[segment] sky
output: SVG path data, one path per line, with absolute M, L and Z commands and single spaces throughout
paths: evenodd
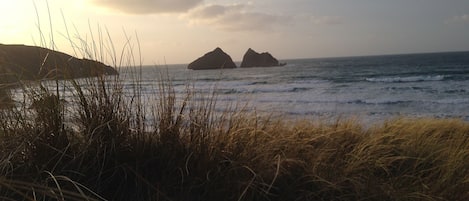
M 248 48 L 261 52 L 269 52 L 279 60 L 288 59 L 392 54 L 450 51 L 469 51 L 469 0 L 287 0 L 239 0 L 235 1 L 219 0 L 13 0 L 0 0 L 0 44 L 13 44 L 40 45 L 53 48 L 79 57 L 84 56 L 77 53 L 77 49 L 93 46 L 93 41 L 113 45 L 118 56 L 123 49 L 131 49 L 133 54 L 146 65 L 184 64 L 189 63 L 219 46 L 236 61 L 240 61 Z M 103 45 L 109 50 L 111 45 Z

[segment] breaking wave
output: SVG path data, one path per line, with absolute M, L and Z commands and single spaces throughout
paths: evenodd
M 413 82 L 432 81 L 441 81 L 445 79 L 445 76 L 443 75 L 437 75 L 433 76 L 418 76 L 398 77 L 388 77 L 368 78 L 364 79 L 369 82 L 384 82 L 388 83 L 403 82 Z

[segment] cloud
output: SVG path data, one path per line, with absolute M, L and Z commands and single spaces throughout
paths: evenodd
M 343 18 L 339 16 L 310 16 L 310 19 L 313 24 L 320 25 L 334 25 L 343 24 Z
M 213 26 L 220 29 L 228 31 L 264 31 L 273 29 L 275 26 L 285 24 L 290 20 L 288 16 L 258 12 L 249 11 L 249 4 L 234 4 L 232 5 L 206 5 L 193 9 L 187 14 L 182 17 L 188 19 L 190 24 L 194 25 L 203 24 Z
M 455 23 L 469 23 L 469 14 L 462 14 L 464 15 L 455 16 L 445 21 L 446 24 Z
M 163 13 L 170 13 L 185 12 L 195 7 L 200 4 L 204 0 L 89 0 L 94 4 L 100 6 L 118 10 L 122 12 L 134 14 L 140 14 Z
M 193 10 L 189 15 L 189 17 L 196 19 L 202 20 L 206 20 L 211 19 L 222 16 L 229 12 L 236 12 L 236 10 L 244 9 L 245 5 L 239 4 L 235 4 L 233 5 L 226 6 L 218 5 L 211 5 L 199 7 Z

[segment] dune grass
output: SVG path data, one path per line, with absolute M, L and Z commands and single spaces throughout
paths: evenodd
M 75 92 L 71 101 L 64 103 L 54 91 L 49 91 L 47 87 L 35 87 L 26 94 L 33 102 L 32 106 L 23 105 L 0 110 L 0 198 L 9 200 L 225 200 L 469 200 L 469 123 L 455 119 L 413 119 L 399 118 L 377 125 L 364 127 L 354 120 L 339 120 L 334 123 L 324 123 L 316 121 L 292 121 L 260 117 L 240 109 L 233 112 L 215 113 L 216 95 L 201 98 L 189 89 L 183 100 L 178 100 L 170 81 L 163 79 L 157 90 L 158 98 L 151 110 L 145 109 L 137 88 L 132 99 L 124 99 L 122 90 L 123 84 L 114 78 L 102 77 L 88 80 L 90 84 L 85 87 L 70 79 Z M 153 121 L 148 122 L 146 112 L 154 115 Z
M 100 60 L 110 55 L 112 66 L 132 66 L 135 77 L 130 93 L 124 90 L 123 78 L 118 76 L 109 77 L 103 76 L 81 80 L 70 79 L 65 81 L 67 87 L 61 88 L 57 79 L 51 86 L 42 82 L 23 83 L 18 86 L 24 90 L 24 100 L 15 103 L 14 107 L 0 108 L 0 200 L 150 200 L 161 201 L 260 200 L 272 201 L 301 200 L 469 200 L 469 123 L 458 119 L 426 119 L 396 118 L 377 125 L 363 125 L 351 119 L 339 120 L 333 123 L 316 121 L 283 119 L 257 115 L 235 106 L 224 112 L 215 112 L 216 94 L 204 96 L 189 87 L 184 96 L 178 97 L 168 76 L 162 75 L 153 100 L 147 100 L 142 96 L 139 75 L 140 59 L 135 59 L 138 53 L 130 43 L 124 45 L 127 49 L 117 54 L 110 39 L 98 29 L 99 41 L 79 39 L 80 46 L 70 40 L 71 45 L 85 57 Z M 0 88 L 1 96 L 9 96 L 8 89 Z M 71 91 L 73 95 L 67 97 L 67 91 Z

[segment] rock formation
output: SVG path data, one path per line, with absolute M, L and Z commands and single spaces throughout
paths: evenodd
M 240 67 L 266 67 L 277 66 L 281 66 L 286 65 L 281 63 L 269 53 L 267 52 L 262 53 L 258 53 L 250 48 L 249 48 L 243 57 L 243 60 Z
M 224 52 L 221 48 L 217 47 L 216 49 L 212 51 L 207 53 L 203 56 L 190 63 L 188 66 L 188 69 L 198 70 L 211 69 L 219 69 L 236 68 L 236 64 L 235 64 L 230 56 Z
M 100 62 L 87 59 L 79 59 L 67 54 L 60 52 L 40 47 L 20 45 L 8 45 L 0 44 L 0 78 L 4 82 L 12 82 L 20 80 L 30 80 L 51 79 L 55 78 L 64 79 L 69 79 L 105 75 L 114 75 L 119 73 L 115 69 Z

